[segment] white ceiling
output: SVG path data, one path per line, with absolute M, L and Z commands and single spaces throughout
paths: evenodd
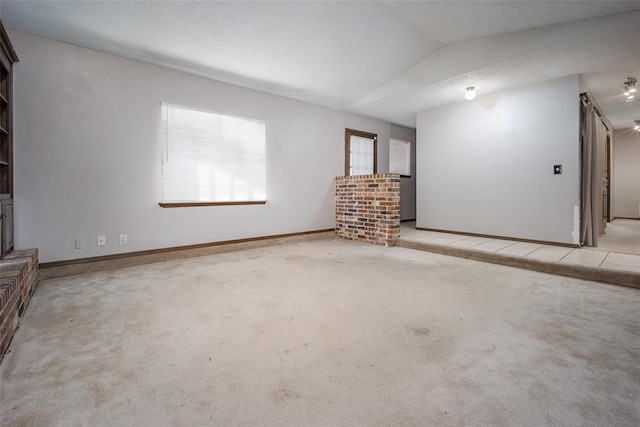
M 622 97 L 622 83 L 629 75 L 640 79 L 640 1 L 348 1 L 251 2 L 65 1 L 2 1 L 0 5 L 0 18 L 7 27 L 260 90 L 271 93 L 367 115 L 414 128 L 416 111 L 461 100 L 465 86 L 475 85 L 480 95 L 579 73 L 610 123 L 617 129 L 629 128 L 640 116 L 640 99 L 627 104 Z

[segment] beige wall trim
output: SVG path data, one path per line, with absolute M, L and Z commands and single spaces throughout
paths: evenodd
M 576 248 L 580 247 L 579 245 L 575 245 L 571 244 L 537 240 L 529 239 L 518 238 L 499 236 L 490 235 L 455 231 L 443 230 L 439 229 L 416 227 L 417 230 L 438 232 L 469 236 L 503 240 L 512 241 L 531 243 L 547 245 L 559 246 L 563 247 Z
M 40 279 L 47 279 L 132 266 L 207 255 L 257 248 L 295 242 L 315 240 L 334 237 L 335 229 L 318 230 L 248 238 L 207 243 L 149 250 L 93 257 L 42 263 L 40 265 Z

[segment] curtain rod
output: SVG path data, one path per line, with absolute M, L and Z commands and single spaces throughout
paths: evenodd
M 603 120 L 603 116 L 599 109 L 596 105 L 591 98 L 591 96 L 586 92 L 582 92 L 584 93 L 580 93 L 580 96 L 581 100 L 585 101 L 590 104 L 591 104 L 594 110 L 607 130 L 607 131 L 611 131 L 607 125 Z

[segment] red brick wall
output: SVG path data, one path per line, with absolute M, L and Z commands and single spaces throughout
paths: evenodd
M 400 178 L 398 174 L 385 173 L 385 174 L 336 177 L 335 182 L 335 207 L 336 233 L 339 237 L 350 240 L 360 240 L 379 245 L 394 246 L 400 234 Z
M 18 326 L 19 319 L 24 313 L 37 284 L 39 271 L 38 258 L 38 252 L 37 249 L 19 250 L 8 253 L 0 262 L 0 362 Z

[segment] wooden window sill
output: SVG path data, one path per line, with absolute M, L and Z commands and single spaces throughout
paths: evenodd
M 193 207 L 220 206 L 226 206 L 249 205 L 263 205 L 267 203 L 265 199 L 264 201 L 239 201 L 217 202 L 166 202 L 168 203 L 160 202 L 159 205 L 160 207 L 165 208 Z

